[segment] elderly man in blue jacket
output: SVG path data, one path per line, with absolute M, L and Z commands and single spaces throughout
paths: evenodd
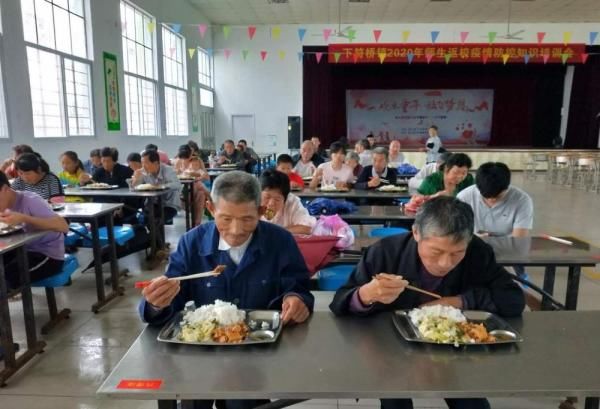
M 230 302 L 243 309 L 274 309 L 282 311 L 282 320 L 284 324 L 305 322 L 313 308 L 314 298 L 309 291 L 309 274 L 303 258 L 292 235 L 281 227 L 259 220 L 264 210 L 260 205 L 261 189 L 256 178 L 244 172 L 234 171 L 219 176 L 214 183 L 208 208 L 214 217 L 214 222 L 202 224 L 181 237 L 176 251 L 172 253 L 165 275 L 155 279 L 142 291 L 143 297 L 138 309 L 144 321 L 156 325 L 161 325 L 173 317 L 175 313 L 183 309 L 186 302 L 192 299 L 198 305 L 210 304 L 218 299 Z M 199 280 L 171 281 L 167 278 L 213 270 L 218 265 L 226 265 L 224 272 L 217 276 Z M 253 401 L 225 401 L 227 409 L 253 407 L 262 402 Z M 193 408 L 212 408 L 213 401 L 196 401 Z

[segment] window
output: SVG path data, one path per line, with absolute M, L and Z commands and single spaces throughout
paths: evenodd
M 198 52 L 198 57 L 199 79 L 199 83 L 209 88 L 213 89 L 212 74 L 212 59 L 207 51 L 199 47 Z
M 157 118 L 156 90 L 157 86 L 155 64 L 155 38 L 154 33 L 155 19 L 131 4 L 122 1 L 120 5 L 121 11 L 123 52 L 125 77 L 124 79 L 126 104 L 127 130 L 129 135 L 152 136 L 158 135 Z
M 184 38 L 167 27 L 163 25 L 162 32 L 162 44 L 164 81 L 166 124 L 166 129 L 167 135 L 188 135 L 187 86 L 185 58 L 186 54 L 185 42 Z
M 6 114 L 6 102 L 4 92 L 4 78 L 2 74 L 2 68 L 0 63 L 0 138 L 9 138 L 7 115 Z M 0 26 L 0 50 L 3 46 L 3 34 Z
M 24 36 L 26 42 L 32 104 L 34 137 L 58 137 L 84 135 L 92 135 L 94 130 L 91 82 L 91 53 L 88 46 L 88 29 L 85 0 L 21 0 L 23 18 Z
M 203 106 L 213 108 L 214 106 L 213 95 L 213 91 L 200 88 L 200 104 Z

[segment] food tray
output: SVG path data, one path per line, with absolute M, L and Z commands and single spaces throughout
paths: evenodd
M 168 189 L 168 187 L 163 185 L 157 185 L 159 186 L 154 186 L 151 188 L 141 188 L 141 189 L 137 187 L 134 190 L 138 192 L 145 192 L 156 191 L 160 191 Z
M 180 324 L 183 319 L 184 311 L 180 312 L 168 323 L 162 328 L 156 339 L 161 342 L 190 345 L 213 346 L 236 346 L 275 343 L 279 337 L 282 329 L 282 323 L 280 317 L 280 312 L 271 310 L 254 310 L 250 311 L 246 310 L 246 324 L 251 320 L 257 321 L 257 330 L 251 330 L 249 336 L 242 343 L 221 343 L 212 341 L 198 342 L 190 342 L 179 340 L 178 336 L 181 330 Z M 269 322 L 271 330 L 260 330 L 262 322 Z
M 467 310 L 462 312 L 469 322 L 479 323 L 483 323 L 487 330 L 498 339 L 494 342 L 464 343 L 455 344 L 459 346 L 511 344 L 524 341 L 521 335 L 505 321 L 496 315 L 485 311 L 477 311 Z M 409 310 L 394 311 L 393 317 L 393 321 L 396 328 L 406 341 L 420 343 L 447 345 L 456 345 L 453 343 L 441 343 L 428 340 L 423 338 L 417 328 L 412 322 L 408 314 Z
M 120 187 L 117 185 L 101 186 L 101 187 L 86 185 L 85 186 L 81 186 L 80 189 L 85 190 L 112 190 L 117 189 Z
M 63 203 L 52 203 L 51 206 L 52 210 L 55 211 L 60 211 L 65 209 L 65 204 Z
M 394 189 L 384 189 L 380 187 L 375 190 L 378 190 L 379 192 L 388 193 L 396 193 L 407 192 L 408 190 L 408 188 L 404 186 L 394 186 Z
M 20 232 L 24 229 L 22 225 L 15 225 L 13 226 L 0 227 L 0 237 L 3 236 L 7 236 L 15 233 Z
M 328 189 L 318 188 L 318 191 L 324 193 L 345 193 L 350 191 L 350 189 L 346 188 L 337 189 L 339 188 L 333 189 Z

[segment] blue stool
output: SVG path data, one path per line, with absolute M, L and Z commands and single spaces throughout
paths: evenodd
M 69 282 L 72 274 L 79 268 L 79 264 L 77 258 L 70 254 L 66 254 L 65 257 L 63 267 L 61 272 L 55 275 L 31 284 L 32 287 L 44 287 L 46 294 L 50 317 L 50 320 L 42 326 L 41 331 L 42 334 L 47 334 L 60 322 L 66 319 L 68 319 L 71 311 L 70 309 L 62 309 L 59 313 L 57 306 L 54 288 L 66 286 Z
M 113 228 L 116 245 L 123 246 L 135 236 L 134 231 L 132 227 L 128 226 L 116 226 Z M 102 227 L 98 229 L 98 232 L 101 246 L 104 246 L 108 244 L 108 233 L 106 227 Z M 83 241 L 82 246 L 88 248 L 92 247 L 92 240 L 91 233 L 88 233 Z
M 319 290 L 330 291 L 337 291 L 340 287 L 346 283 L 350 275 L 356 266 L 354 265 L 338 265 L 336 266 L 330 267 L 322 269 L 317 273 L 318 279 L 318 286 Z
M 408 229 L 403 228 L 399 227 L 385 227 L 381 228 L 378 228 L 371 230 L 368 234 L 369 237 L 386 237 L 388 236 L 400 234 L 408 232 Z
M 66 247 L 73 247 L 79 245 L 83 237 L 87 236 L 88 231 L 85 225 L 78 223 L 71 223 L 69 226 L 69 232 L 65 236 L 64 243 Z

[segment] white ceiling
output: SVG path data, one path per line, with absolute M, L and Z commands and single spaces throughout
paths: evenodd
M 341 0 L 342 23 L 362 24 L 377 23 L 459 23 L 506 22 L 508 12 L 508 0 L 454 0 L 446 1 L 414 0 L 371 0 L 367 3 L 348 3 L 348 0 Z M 338 22 L 338 0 L 289 0 L 288 4 L 270 4 L 270 0 L 186 0 L 194 5 L 214 24 L 242 25 L 251 24 L 326 24 Z M 600 0 L 536 0 L 530 1 L 512 0 L 512 22 L 600 22 Z

